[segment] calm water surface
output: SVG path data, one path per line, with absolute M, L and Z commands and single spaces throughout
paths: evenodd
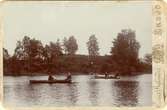
M 35 106 L 151 106 L 152 102 L 152 75 L 150 74 L 142 74 L 144 75 L 140 75 L 131 77 L 121 77 L 121 79 L 107 79 L 109 80 L 101 79 L 94 79 L 93 76 L 89 75 L 80 75 L 72 76 L 72 79 L 74 83 L 70 84 L 29 84 L 29 80 L 32 79 L 47 79 L 47 76 L 19 76 L 21 77 L 5 76 L 4 79 L 4 105 L 9 106 L 28 106 L 26 107 Z M 59 77 L 59 79 L 63 79 L 65 77 Z

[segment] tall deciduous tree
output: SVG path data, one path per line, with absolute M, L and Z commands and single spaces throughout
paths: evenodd
M 48 63 L 48 62 L 51 57 L 50 49 L 49 45 L 46 44 L 43 50 L 44 62 L 47 63 Z
M 63 46 L 64 54 L 68 54 L 68 50 L 67 49 L 68 45 L 68 41 L 66 37 L 64 37 L 63 42 Z
M 30 42 L 29 49 L 28 53 L 29 51 L 29 56 L 33 59 L 38 59 L 43 57 L 42 54 L 43 50 L 43 46 L 41 42 L 41 41 L 35 39 L 31 39 Z
M 28 70 L 30 70 L 31 72 L 30 66 L 35 65 L 33 64 L 38 65 L 40 64 L 36 63 L 43 59 L 43 46 L 41 42 L 41 41 L 34 39 L 29 38 L 31 37 L 25 36 L 24 37 L 22 41 L 18 41 L 17 44 L 16 48 L 15 49 L 14 58 L 15 56 L 16 60 L 22 60 L 27 61 L 27 62 L 29 66 L 28 65 Z
M 95 63 L 96 65 L 96 58 L 99 54 L 99 48 L 97 40 L 98 39 L 94 36 L 96 35 L 91 35 L 89 38 L 89 42 L 88 40 L 87 45 L 89 56 L 90 67 L 95 70 L 96 70 L 95 67 L 96 69 Z
M 19 60 L 23 60 L 26 56 L 25 54 L 24 56 L 24 51 L 23 46 L 21 41 L 17 41 L 16 47 L 14 51 L 14 56 Z
M 123 30 L 119 33 L 118 34 L 116 39 L 114 39 L 113 43 L 113 47 L 111 49 L 112 60 L 114 61 L 116 65 L 115 65 L 117 70 L 123 73 L 128 73 L 126 74 L 133 72 L 131 71 L 135 71 L 138 63 L 138 55 L 140 47 L 140 45 L 138 41 L 136 39 L 135 31 L 134 31 L 130 29 L 126 29 L 124 30 Z
M 74 55 L 78 49 L 78 46 L 77 41 L 74 36 L 73 36 L 69 37 L 69 38 L 66 45 L 67 51 L 69 55 Z
M 45 61 L 47 62 L 48 70 L 48 71 L 52 72 L 52 69 L 55 68 L 57 69 L 55 70 L 59 69 L 53 66 L 56 65 L 56 66 L 59 65 L 59 56 L 63 55 L 62 49 L 59 39 L 56 39 L 58 40 L 54 43 L 55 42 L 50 42 L 50 44 L 45 46 L 43 55 L 45 56 Z
M 3 58 L 4 60 L 8 60 L 10 57 L 10 56 L 7 49 L 3 48 Z
M 152 64 L 152 54 L 146 54 L 144 57 L 144 62 L 149 65 L 151 66 Z
M 89 42 L 88 40 L 87 45 L 89 56 L 94 56 L 92 57 L 99 55 L 99 48 L 97 40 L 98 39 L 94 36 L 96 35 L 91 35 L 89 38 Z
M 50 46 L 49 47 L 51 55 L 51 56 L 55 57 L 59 56 L 63 54 L 61 45 L 59 39 L 57 39 L 56 43 L 52 42 L 50 42 Z

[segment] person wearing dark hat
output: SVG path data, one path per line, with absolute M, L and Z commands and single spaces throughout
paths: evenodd
M 55 80 L 54 79 L 50 72 L 49 73 L 48 80 L 51 81 Z
M 48 79 L 49 81 L 53 81 L 55 79 L 51 76 L 53 75 L 49 75 Z

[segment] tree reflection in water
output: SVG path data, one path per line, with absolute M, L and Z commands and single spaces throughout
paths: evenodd
M 138 88 L 139 82 L 135 81 L 116 81 L 112 84 L 115 86 L 113 86 L 115 90 L 115 94 L 116 96 L 114 97 L 116 102 L 114 103 L 117 104 L 117 106 L 136 106 L 138 103 Z
M 127 77 L 116 80 L 94 79 L 91 78 L 91 76 L 80 75 L 78 76 L 73 76 L 73 82 L 75 83 L 69 84 L 33 84 L 29 84 L 28 80 L 33 79 L 46 79 L 46 77 L 44 76 L 38 76 L 30 77 L 26 76 L 18 77 L 5 77 L 4 82 L 4 104 L 10 106 L 10 105 L 19 106 L 29 107 L 30 106 L 58 106 L 56 107 L 63 106 L 151 106 L 151 94 L 152 86 L 151 79 L 152 79 L 151 75 L 142 75 L 134 77 Z
M 92 106 L 94 106 L 98 105 L 98 97 L 99 91 L 98 82 L 95 80 L 91 81 L 90 80 L 89 86 L 89 90 L 88 88 L 89 92 L 89 97 L 90 101 L 92 104 Z

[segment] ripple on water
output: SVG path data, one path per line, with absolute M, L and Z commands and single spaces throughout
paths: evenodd
M 4 101 L 5 105 L 22 106 L 28 106 L 26 107 L 33 106 L 151 106 L 152 102 L 151 93 L 152 95 L 152 75 L 150 74 L 146 74 L 137 76 L 129 77 L 121 77 L 121 79 L 111 80 L 99 79 L 95 79 L 91 76 L 81 75 L 77 75 L 72 77 L 74 83 L 70 84 L 38 84 L 32 85 L 34 84 L 29 84 L 29 80 L 32 79 L 47 79 L 47 76 L 23 76 L 19 77 L 5 76 L 4 79 Z M 61 77 L 62 79 L 65 77 Z

